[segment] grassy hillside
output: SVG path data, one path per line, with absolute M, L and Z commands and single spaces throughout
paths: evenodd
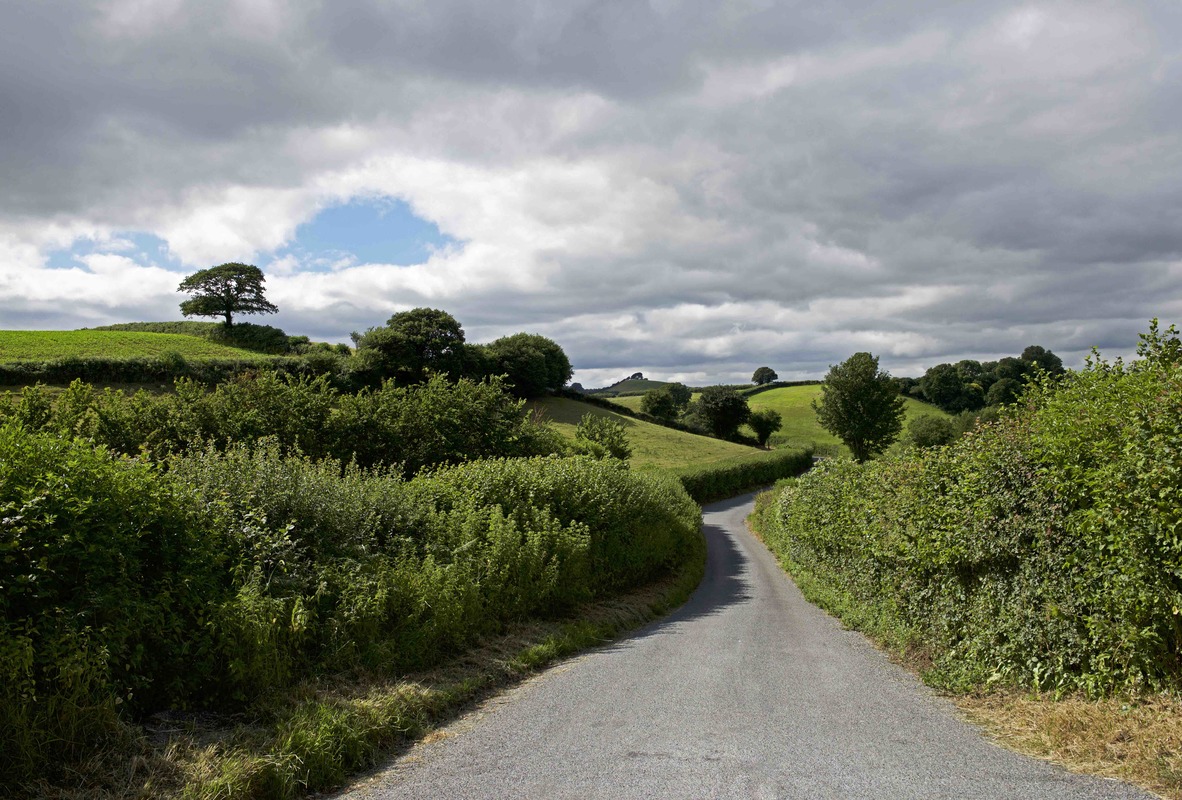
M 823 428 L 817 420 L 810 403 L 821 396 L 821 385 L 809 385 L 778 388 L 757 394 L 749 397 L 749 405 L 752 410 L 771 409 L 781 413 L 784 427 L 769 440 L 772 447 L 806 447 L 814 444 L 819 455 L 844 454 L 848 452 L 838 439 Z M 935 407 L 910 398 L 904 398 L 906 409 L 905 425 L 915 418 L 921 416 L 949 416 L 944 412 Z M 640 411 L 642 396 L 613 398 L 613 402 Z
M 820 400 L 822 386 L 818 385 L 779 388 L 751 396 L 749 403 L 752 410 L 772 409 L 780 413 L 783 419 L 783 427 L 771 438 L 770 445 L 777 447 L 802 447 L 814 443 L 819 454 L 848 454 L 847 450 L 838 439 L 821 426 L 811 405 L 814 400 Z M 945 412 L 935 407 L 910 398 L 904 398 L 906 415 L 904 427 L 913 419 L 922 416 L 948 416 Z
M 633 453 L 631 460 L 636 466 L 653 466 L 667 469 L 699 466 L 725 461 L 743 456 L 758 455 L 760 451 L 750 447 L 683 432 L 651 423 L 638 420 L 574 400 L 563 398 L 546 398 L 533 402 L 534 406 L 543 410 L 547 417 L 564 435 L 573 438 L 576 426 L 583 415 L 588 413 L 611 418 L 623 424 L 627 430 Z
M 0 363 L 31 361 L 49 361 L 67 358 L 152 358 L 171 352 L 177 353 L 185 358 L 195 360 L 219 358 L 224 359 L 252 360 L 260 358 L 260 354 L 247 350 L 225 346 L 194 336 L 179 334 L 115 331 L 80 330 L 76 331 L 0 331 Z
M 588 393 L 600 396 L 608 396 L 629 394 L 638 395 L 646 391 L 668 385 L 668 382 L 644 379 L 640 380 L 628 379 L 617 383 L 603 389 L 595 390 Z

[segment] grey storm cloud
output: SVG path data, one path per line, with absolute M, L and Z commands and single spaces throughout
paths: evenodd
M 733 381 L 768 363 L 784 375 L 817 375 L 855 350 L 870 349 L 898 374 L 963 357 L 992 358 L 1038 342 L 1076 363 L 1093 344 L 1127 352 L 1150 316 L 1182 320 L 1182 8 L 1171 2 L 678 2 L 319 2 L 131 0 L 85 2 L 0 3 L 0 318 L 7 327 L 68 327 L 118 319 L 175 316 L 175 275 L 134 257 L 56 274 L 43 267 L 44 254 L 77 238 L 141 231 L 159 234 L 187 267 L 249 257 L 269 270 L 287 330 L 339 341 L 409 305 L 443 306 L 460 318 L 474 341 L 524 329 L 551 335 L 566 347 L 586 384 L 635 371 Z M 361 265 L 319 278 L 298 263 L 270 269 L 274 251 L 326 204 L 375 195 L 399 196 L 460 243 L 415 269 Z

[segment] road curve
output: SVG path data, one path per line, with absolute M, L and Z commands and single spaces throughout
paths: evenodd
M 933 694 L 854 633 L 804 600 L 767 550 L 745 530 L 744 519 L 751 509 L 752 495 L 705 507 L 704 527 L 709 553 L 705 579 L 687 604 L 673 614 L 612 645 L 565 662 L 493 700 L 341 795 L 349 800 L 388 798 L 792 798 L 1055 798 L 1074 800 L 1153 797 L 1123 783 L 1079 776 L 988 744 L 974 728 L 958 720 L 951 705 Z

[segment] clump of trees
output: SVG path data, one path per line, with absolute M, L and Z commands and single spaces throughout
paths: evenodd
M 928 401 L 948 412 L 955 414 L 966 411 L 976 411 L 986 407 L 1013 403 L 1020 396 L 1028 381 L 1037 374 L 1044 373 L 1054 376 L 1062 375 L 1064 371 L 1061 359 L 1052 352 L 1041 346 L 1031 345 L 1023 350 L 1021 356 L 1003 358 L 995 362 L 982 362 L 965 359 L 954 364 L 944 363 L 931 367 L 919 380 L 901 379 L 898 383 L 900 390 Z
M 669 421 L 676 419 L 686 410 L 692 398 L 692 390 L 683 384 L 675 382 L 658 388 L 646 391 L 642 397 L 641 404 L 641 410 L 645 413 L 664 420 Z
M 419 384 L 435 373 L 455 380 L 463 378 L 478 380 L 493 376 L 502 376 L 508 389 L 518 397 L 536 397 L 561 388 L 568 382 L 573 372 L 571 364 L 562 347 L 547 337 L 523 332 L 503 337 L 486 344 L 468 344 L 459 321 L 445 310 L 418 308 L 393 314 L 384 326 L 370 328 L 365 332 L 352 334 L 357 350 L 351 371 L 362 385 L 376 385 L 387 379 L 401 386 Z
M 858 462 L 864 462 L 873 456 L 886 450 L 897 438 L 902 429 L 904 405 L 897 388 L 886 371 L 879 369 L 878 358 L 867 352 L 860 352 L 830 369 L 822 386 L 822 397 L 812 405 L 822 425 L 845 443 Z
M 692 426 L 702 428 L 718 438 L 731 439 L 737 436 L 739 427 L 749 420 L 751 413 L 747 398 L 731 388 L 722 386 L 713 386 L 703 389 L 698 400 L 693 402 L 687 411 L 688 420 Z

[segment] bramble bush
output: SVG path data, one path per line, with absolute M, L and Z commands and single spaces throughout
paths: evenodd
M 1108 363 L 1095 354 L 1084 370 L 1057 379 L 1047 376 L 1031 385 L 1019 405 L 946 447 L 908 453 L 863 465 L 833 460 L 783 488 L 764 521 L 766 541 L 815 597 L 843 615 L 850 623 L 926 649 L 933 661 L 931 680 L 958 689 L 997 684 L 1100 695 L 1116 691 L 1182 687 L 1182 388 L 1182 349 L 1174 329 L 1161 333 L 1154 321 L 1132 364 Z

